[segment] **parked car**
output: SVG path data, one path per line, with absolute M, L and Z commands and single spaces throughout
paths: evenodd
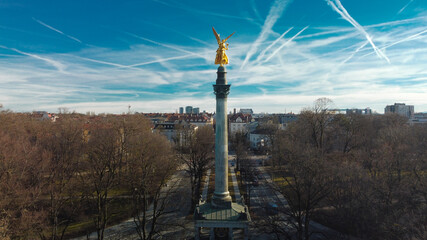
M 252 182 L 253 184 L 253 186 L 259 186 L 259 182 L 257 178 L 254 178 Z
M 276 204 L 272 202 L 268 202 L 267 207 L 266 206 L 267 213 L 274 215 L 278 214 L 278 208 L 277 204 Z

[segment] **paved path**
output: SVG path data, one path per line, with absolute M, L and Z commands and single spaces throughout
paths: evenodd
M 234 168 L 235 167 L 231 166 L 231 161 L 229 165 L 229 170 L 231 174 L 232 179 L 232 183 L 234 188 L 235 202 L 240 202 L 241 200 L 240 192 L 239 189 L 237 180 L 235 174 Z
M 288 203 L 284 196 L 279 191 L 275 191 L 275 194 L 283 206 L 288 206 Z M 274 185 L 274 184 L 271 178 L 270 174 L 266 173 L 263 168 L 260 168 L 263 174 L 264 179 L 266 180 L 268 184 Z
M 202 194 L 202 200 L 205 201 L 207 200 L 207 196 L 208 190 L 209 182 L 211 171 L 211 169 L 208 169 L 206 175 L 205 181 L 204 182 L 204 186 Z

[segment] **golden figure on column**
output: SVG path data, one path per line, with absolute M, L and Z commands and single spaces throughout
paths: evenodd
M 234 33 L 234 32 L 229 36 L 221 41 L 220 36 L 215 30 L 212 26 L 213 32 L 217 40 L 219 46 L 216 52 L 217 52 L 215 60 L 215 64 L 220 64 L 220 67 L 229 63 L 228 58 L 225 52 L 225 50 L 228 50 L 228 42 L 227 44 L 225 43 Z

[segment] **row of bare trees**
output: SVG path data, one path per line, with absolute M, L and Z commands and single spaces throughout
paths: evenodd
M 181 162 L 185 165 L 185 169 L 190 177 L 191 193 L 191 209 L 193 209 L 200 200 L 202 179 L 208 169 L 212 167 L 214 158 L 214 145 L 215 141 L 214 130 L 211 125 L 206 126 L 198 127 L 197 129 L 187 128 L 183 126 L 178 131 L 175 141 L 176 149 Z
M 281 210 L 288 215 L 285 225 L 282 218 L 272 222 L 264 222 L 274 232 L 279 233 L 278 238 L 310 239 L 314 231 L 310 224 L 313 219 L 338 230 L 345 235 L 355 236 L 364 239 L 427 239 L 427 125 L 409 125 L 406 118 L 396 115 L 363 116 L 359 115 L 332 115 L 327 110 L 331 102 L 327 99 L 318 99 L 313 108 L 302 111 L 297 122 L 292 124 L 285 130 L 276 132 L 272 147 L 273 162 L 275 166 L 273 174 L 283 179 L 280 190 L 289 202 L 289 207 L 285 207 Z
M 106 226 L 110 223 L 112 216 L 122 209 L 130 209 L 128 214 L 133 216 L 140 239 L 152 239 L 158 231 L 159 219 L 164 212 L 170 192 L 161 189 L 175 171 L 178 164 L 172 146 L 165 138 L 152 132 L 149 122 L 139 115 L 111 116 L 87 116 L 75 114 L 61 115 L 59 121 L 54 123 L 33 118 L 30 114 L 21 114 L 3 111 L 0 115 L 0 239 L 62 239 L 69 235 L 68 227 L 74 224 L 88 222 L 85 227 L 89 230 L 96 229 L 98 239 L 103 239 Z

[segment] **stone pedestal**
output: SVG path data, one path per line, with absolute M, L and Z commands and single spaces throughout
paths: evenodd
M 196 232 L 195 236 L 195 240 L 200 240 L 200 235 L 199 233 L 201 228 L 210 229 L 209 239 L 215 239 L 215 229 L 228 230 L 228 239 L 234 239 L 233 229 L 243 229 L 244 233 L 243 239 L 248 239 L 249 235 L 249 231 L 248 230 L 251 219 L 246 206 L 242 203 L 230 203 L 230 207 L 217 207 L 210 203 L 201 203 L 196 207 L 194 216 L 195 220 L 195 228 Z

